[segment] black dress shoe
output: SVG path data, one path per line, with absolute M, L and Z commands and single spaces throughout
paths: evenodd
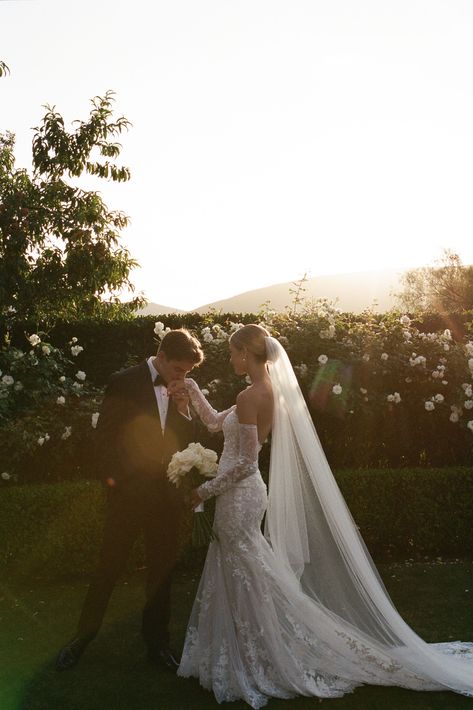
M 147 658 L 149 662 L 158 667 L 161 668 L 176 672 L 179 665 L 179 661 L 176 654 L 170 648 L 158 649 L 148 650 Z
M 57 671 L 67 670 L 75 666 L 78 662 L 85 649 L 92 639 L 88 637 L 76 637 L 61 649 L 56 659 L 55 666 Z

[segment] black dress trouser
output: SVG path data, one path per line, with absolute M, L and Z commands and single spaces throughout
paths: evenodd
M 86 596 L 78 627 L 78 636 L 91 638 L 97 634 L 106 611 L 111 594 L 119 577 L 123 572 L 133 545 L 142 529 L 144 533 L 147 571 L 146 590 L 146 602 L 142 617 L 142 634 L 150 652 L 169 645 L 170 593 L 172 576 L 178 557 L 178 539 L 183 510 L 181 494 L 165 479 L 149 479 L 123 482 L 109 492 L 108 506 L 104 530 L 100 561 Z

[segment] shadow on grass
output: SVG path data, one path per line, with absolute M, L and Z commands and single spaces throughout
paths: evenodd
M 142 572 L 129 577 L 115 590 L 102 631 L 90 646 L 74 669 L 59 673 L 53 668 L 57 651 L 72 634 L 87 587 L 84 581 L 53 583 L 38 580 L 34 586 L 17 583 L 1 586 L 0 623 L 0 655 L 7 660 L 0 665 L 0 710 L 214 710 L 219 707 L 212 694 L 201 688 L 196 680 L 176 678 L 172 673 L 157 669 L 147 662 L 140 632 L 140 613 L 144 600 L 144 576 Z M 471 578 L 472 564 L 448 567 L 417 565 L 412 567 L 392 566 L 385 569 L 385 580 L 398 608 L 424 637 L 430 640 L 448 640 L 444 632 L 447 628 L 457 638 L 465 638 L 471 626 L 470 604 L 461 596 Z M 473 707 L 473 700 L 451 693 L 420 693 L 394 688 L 365 686 L 340 699 L 323 701 L 323 706 L 337 710 L 460 710 Z M 174 610 L 171 632 L 174 647 L 180 651 L 199 573 L 180 571 L 173 589 Z M 298 698 L 291 700 L 270 700 L 268 710 L 312 710 L 322 704 L 317 699 Z M 231 710 L 247 710 L 248 706 L 242 702 L 224 704 Z M 452 608 L 457 611 L 452 619 Z

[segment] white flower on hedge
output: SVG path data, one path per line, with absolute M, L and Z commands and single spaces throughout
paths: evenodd
M 381 359 L 385 361 L 389 358 L 389 355 L 385 352 L 381 354 Z
M 92 414 L 91 419 L 91 424 L 94 429 L 97 427 L 97 423 L 100 415 L 99 412 L 96 412 Z
M 467 426 L 470 430 L 471 431 L 473 432 L 473 420 L 470 420 L 467 424 Z
M 155 325 L 154 329 L 154 333 L 161 339 L 163 338 L 166 333 L 170 331 L 169 327 L 165 328 L 163 323 L 161 322 L 156 322 Z
M 342 386 L 338 383 L 332 387 L 332 392 L 336 395 L 340 395 L 342 392 Z
M 20 391 L 24 389 L 24 385 L 20 381 L 16 381 L 14 385 L 14 390 L 16 391 Z
M 13 351 L 13 355 L 16 360 L 20 359 L 25 356 L 24 355 L 23 351 L 22 351 L 18 349 Z
M 470 358 L 468 361 L 468 366 L 470 370 L 472 373 L 473 375 L 473 358 Z
M 473 356 L 473 341 L 468 341 L 465 346 L 466 351 L 469 356 Z
M 75 357 L 79 355 L 83 350 L 84 349 L 82 346 L 76 345 L 71 347 L 71 354 Z
M 41 342 L 41 338 L 36 334 L 32 334 L 28 339 L 31 345 L 34 347 L 37 345 Z
M 368 390 L 362 387 L 360 387 L 360 391 L 363 395 L 367 394 Z
M 38 438 L 37 442 L 39 446 L 43 446 L 45 442 L 45 437 L 42 436 Z
M 448 343 L 444 343 L 443 348 L 445 351 L 449 351 L 450 349 L 450 347 Z
M 445 339 L 451 341 L 452 339 L 452 337 L 450 329 L 445 329 L 443 333 L 444 340 Z
M 14 384 L 14 378 L 10 375 L 4 375 L 2 378 L 3 385 L 10 386 Z
M 320 354 L 322 355 L 319 355 L 318 360 L 319 364 L 324 365 L 326 364 L 328 360 L 328 356 L 324 354 Z
M 409 341 L 412 339 L 412 335 L 409 331 L 405 330 L 403 332 L 404 339 L 407 341 Z
M 78 382 L 74 382 L 72 385 L 72 389 L 73 388 L 75 392 L 78 392 L 83 389 L 83 385 Z
M 456 412 L 452 412 L 449 418 L 452 423 L 457 423 L 459 420 L 459 416 Z
M 64 396 L 58 396 L 56 402 L 56 403 L 60 405 L 64 405 L 66 401 Z
M 62 435 L 61 434 L 61 439 L 64 440 L 68 439 L 71 435 L 72 431 L 72 427 L 70 426 L 66 426 L 64 431 Z
M 70 342 L 73 344 L 78 342 L 78 338 L 74 336 L 75 337 L 72 337 Z
M 4 471 L 3 473 L 2 471 L 1 477 L 2 479 L 7 481 L 8 480 L 11 478 L 10 474 L 8 472 Z
M 432 372 L 432 378 L 437 379 L 441 376 L 441 373 L 437 370 L 436 370 Z
M 209 394 L 209 390 L 205 388 L 204 388 L 202 389 L 201 390 L 202 394 L 204 394 L 204 396 L 208 396 Z
M 473 400 L 469 399 L 471 400 L 466 400 L 463 405 L 465 409 L 469 410 L 473 409 Z
M 66 378 L 65 376 L 61 376 L 59 379 L 59 381 L 62 382 L 60 383 L 65 382 Z
M 426 401 L 424 406 L 425 406 L 426 411 L 432 411 L 435 409 L 435 405 L 434 402 L 430 401 Z
M 75 376 L 78 380 L 83 381 L 86 379 L 86 373 L 82 371 L 78 371 Z
M 399 392 L 395 392 L 392 394 L 387 395 L 387 401 L 389 402 L 393 402 L 397 404 L 401 402 L 402 401 Z
M 364 353 L 362 357 L 363 361 L 368 362 L 370 359 L 370 355 L 368 353 Z
M 51 351 L 50 347 L 46 346 L 48 345 L 43 345 L 42 347 L 42 351 L 46 356 L 50 355 Z
M 441 403 L 445 400 L 444 395 L 443 395 L 439 393 L 437 394 L 436 394 L 434 398 L 437 403 Z
M 401 324 L 405 326 L 409 326 L 411 322 L 411 319 L 405 314 L 401 316 L 399 320 Z
M 446 380 L 442 380 L 442 384 L 445 386 L 448 385 L 448 381 Z

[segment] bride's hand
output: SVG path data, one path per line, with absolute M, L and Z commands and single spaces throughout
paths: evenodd
M 189 401 L 189 398 L 186 387 L 183 380 L 174 380 L 169 382 L 167 386 L 168 395 L 171 396 L 179 411 L 183 413 L 187 413 Z
M 198 489 L 194 489 L 191 493 L 191 509 L 193 510 L 199 505 L 204 502 L 203 501 L 198 492 Z

